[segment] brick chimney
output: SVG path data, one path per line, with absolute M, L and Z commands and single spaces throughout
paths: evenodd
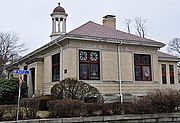
M 111 15 L 107 15 L 103 17 L 103 21 L 102 21 L 104 26 L 111 27 L 111 28 L 115 28 L 116 30 L 116 18 L 115 17 L 117 16 Z

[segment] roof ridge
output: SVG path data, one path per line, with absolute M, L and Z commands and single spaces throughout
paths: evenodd
M 132 34 L 119 30 L 118 30 L 114 28 L 108 27 L 98 23 L 96 23 L 92 21 L 89 21 L 84 24 L 67 33 L 67 35 L 73 35 L 86 36 L 86 37 L 90 36 L 95 37 L 100 37 L 109 39 L 113 39 L 129 41 L 133 41 L 142 42 L 142 43 L 147 41 L 147 42 L 151 43 L 155 43 L 161 47 L 165 46 L 164 45 L 164 43 L 159 42 L 161 41 L 156 41 L 152 39 L 150 39 L 143 37 Z
M 78 29 L 84 26 L 89 23 L 95 23 L 91 21 L 89 21 L 80 26 L 74 29 L 67 33 L 67 34 L 73 32 L 73 31 Z

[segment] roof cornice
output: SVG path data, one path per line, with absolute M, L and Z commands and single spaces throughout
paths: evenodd
M 72 34 L 68 34 L 67 33 L 66 38 L 74 39 L 85 40 L 97 41 L 98 42 L 104 42 L 115 43 L 119 44 L 118 43 L 124 44 L 135 45 L 147 46 L 156 47 L 160 48 L 165 46 L 165 45 L 164 43 L 152 41 L 153 42 L 142 41 L 130 40 L 120 39 L 122 40 L 118 39 L 109 38 L 99 37 L 90 36 L 78 35 Z
M 165 44 L 163 43 L 153 41 L 151 42 L 143 41 L 127 40 L 121 39 L 123 40 L 110 38 L 100 37 L 88 36 L 80 35 L 70 34 L 66 33 L 68 34 L 63 35 L 60 37 L 48 43 L 41 47 L 26 55 L 20 59 L 18 60 L 14 63 L 12 64 L 16 64 L 23 61 L 27 59 L 29 59 L 34 55 L 44 50 L 49 47 L 54 45 L 55 44 L 57 43 L 55 42 L 60 42 L 66 39 L 71 39 L 82 40 L 86 40 L 100 42 L 104 42 L 113 43 L 120 44 L 118 43 L 124 44 L 131 45 L 148 46 L 160 48 L 165 46 Z
M 170 58 L 166 57 L 158 57 L 158 61 L 165 61 L 178 62 L 180 61 L 180 58 L 172 58 L 168 57 Z

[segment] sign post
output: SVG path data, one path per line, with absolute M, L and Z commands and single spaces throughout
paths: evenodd
M 16 117 L 16 123 L 18 121 L 19 111 L 20 99 L 21 93 L 21 89 L 24 78 L 23 77 L 24 74 L 29 74 L 29 71 L 27 70 L 17 70 L 13 71 L 14 74 L 18 74 L 19 76 L 19 87 L 18 100 L 17 112 Z

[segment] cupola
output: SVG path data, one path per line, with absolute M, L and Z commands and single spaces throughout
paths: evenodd
M 52 21 L 52 32 L 50 36 L 51 38 L 51 40 L 53 40 L 65 34 L 66 34 L 66 18 L 68 15 L 65 11 L 65 9 L 59 5 L 61 4 L 59 3 L 58 2 L 58 6 L 54 9 L 52 15 L 51 13 Z

